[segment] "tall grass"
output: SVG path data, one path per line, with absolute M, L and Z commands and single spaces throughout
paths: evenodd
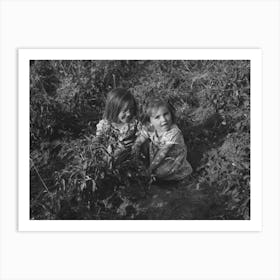
M 30 170 L 31 180 L 30 215 L 32 219 L 250 219 L 250 61 L 219 61 L 211 60 L 165 61 L 32 61 L 30 65 L 30 115 L 31 161 Z M 106 95 L 113 87 L 125 87 L 130 89 L 137 99 L 141 113 L 148 96 L 155 95 L 163 95 L 171 101 L 176 109 L 177 123 L 183 132 L 188 151 L 188 159 L 194 168 L 194 172 L 188 181 L 175 185 L 171 185 L 164 189 L 151 185 L 151 181 L 142 162 L 126 156 L 124 161 L 118 161 L 110 157 L 106 151 L 106 141 L 100 145 L 94 144 L 95 125 L 102 116 Z

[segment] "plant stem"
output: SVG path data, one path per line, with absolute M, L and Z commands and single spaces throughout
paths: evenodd
M 31 162 L 32 161 L 34 169 L 43 185 L 46 191 L 49 193 L 49 190 L 41 176 L 38 170 L 35 165 L 33 160 L 30 158 Z

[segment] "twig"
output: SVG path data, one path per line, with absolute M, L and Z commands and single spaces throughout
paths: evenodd
M 39 172 L 35 165 L 33 160 L 32 159 L 31 157 L 30 159 L 32 162 L 34 169 L 43 185 L 45 189 L 48 193 L 50 193 L 49 190 L 44 181 L 39 173 Z
M 115 74 L 112 74 L 113 78 L 113 87 L 116 88 L 116 83 Z
M 39 76 L 39 81 L 43 91 L 47 96 L 48 94 Z
M 32 201 L 30 208 L 33 208 L 35 204 L 36 205 L 38 202 L 37 201 L 42 194 L 43 194 L 43 190 L 41 190 L 37 196 L 33 199 L 34 201 L 33 203 Z

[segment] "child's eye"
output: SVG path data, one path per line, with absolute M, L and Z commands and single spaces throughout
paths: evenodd
M 132 110 L 129 108 L 125 108 L 127 109 L 123 110 L 123 113 L 131 113 Z

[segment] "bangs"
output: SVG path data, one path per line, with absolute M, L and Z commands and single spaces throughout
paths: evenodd
M 104 114 L 104 118 L 111 122 L 118 122 L 118 116 L 120 113 L 122 109 L 129 108 L 134 117 L 138 114 L 137 105 L 134 97 L 129 91 L 122 89 L 116 89 L 109 93 L 109 94 L 105 108 Z
M 146 108 L 146 116 L 148 117 L 152 117 L 160 107 L 164 107 L 169 110 L 170 114 L 171 114 L 172 122 L 175 123 L 175 110 L 173 106 L 167 101 L 164 100 L 160 98 L 153 98 L 149 100 L 148 100 Z
M 119 110 L 124 109 L 130 109 L 133 115 L 136 116 L 137 114 L 137 107 L 136 102 L 134 98 L 127 98 L 127 100 L 124 100 L 124 106 L 121 106 L 123 107 Z

